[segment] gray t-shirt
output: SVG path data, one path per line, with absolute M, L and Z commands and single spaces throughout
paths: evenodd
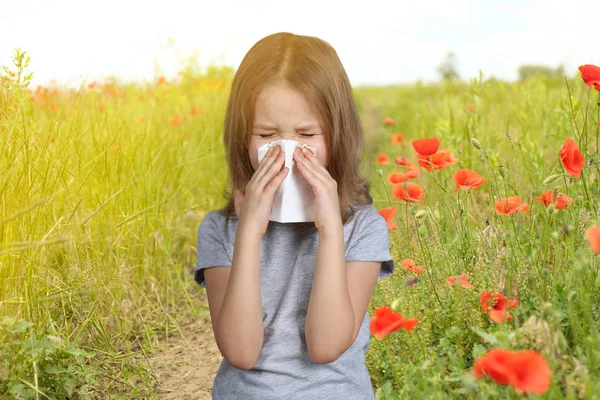
M 313 363 L 308 354 L 304 329 L 319 240 L 319 233 L 313 222 L 293 223 L 282 223 L 270 221 L 267 230 L 260 240 L 260 280 L 264 326 L 264 342 L 259 358 L 251 370 L 244 370 L 233 367 L 223 358 L 213 383 L 212 400 L 233 399 L 262 400 L 277 399 L 294 399 L 361 400 L 374 399 L 374 393 L 365 363 L 365 357 L 370 344 L 370 314 L 366 313 L 355 342 L 334 362 L 323 364 Z M 394 261 L 389 251 L 388 226 L 373 204 L 357 206 L 355 213 L 343 227 L 346 261 L 382 261 L 378 281 L 394 272 Z M 207 213 L 201 223 L 198 232 L 197 264 L 194 273 L 194 280 L 205 288 L 204 268 L 219 266 L 231 266 L 232 262 L 238 217 L 227 218 L 214 210 Z

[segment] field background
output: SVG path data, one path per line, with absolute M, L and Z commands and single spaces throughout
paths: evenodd
M 221 134 L 224 114 L 234 70 L 214 66 L 202 72 L 187 65 L 174 80 L 158 78 L 153 85 L 123 84 L 111 78 L 73 91 L 57 87 L 21 87 L 4 79 L 0 94 L 0 398 L 208 398 L 220 356 L 212 335 L 205 290 L 193 281 L 198 226 L 206 213 L 224 205 L 223 190 L 228 181 Z M 377 285 L 369 309 L 392 304 L 405 316 L 420 319 L 413 332 L 396 331 L 381 341 L 372 337 L 367 363 L 378 398 L 519 398 L 515 390 L 470 375 L 474 359 L 494 347 L 538 349 L 552 368 L 552 386 L 541 398 L 597 398 L 600 388 L 600 285 L 598 256 L 591 253 L 583 235 L 589 226 L 598 223 L 599 194 L 598 173 L 598 92 L 590 91 L 575 71 L 567 71 L 569 79 L 538 77 L 511 84 L 479 76 L 469 82 L 353 89 L 367 140 L 363 158 L 364 174 L 371 182 L 376 209 L 395 206 L 398 229 L 389 231 L 390 248 L 396 262 L 395 273 Z M 433 173 L 423 170 L 415 181 L 425 188 L 425 207 L 393 199 L 387 174 L 404 169 L 394 164 L 395 156 L 417 163 L 410 141 L 435 135 L 461 163 Z M 497 291 L 520 302 L 510 323 L 491 323 L 478 300 L 481 291 Z M 580 180 L 563 175 L 544 185 L 550 175 L 563 173 L 559 150 L 569 135 L 577 141 L 587 162 Z M 487 179 L 478 191 L 454 193 L 453 173 L 460 167 L 474 169 Z M 555 187 L 574 198 L 572 208 L 550 212 L 535 197 Z M 496 215 L 493 204 L 498 197 L 520 195 L 532 210 L 509 216 Z M 469 273 L 473 289 L 448 286 L 445 277 Z M 426 272 L 414 278 L 401 265 L 403 258 L 413 258 Z M 12 81 L 23 82 L 28 71 L 11 65 Z M 405 142 L 391 145 L 391 133 L 404 133 Z M 375 162 L 381 152 L 389 156 L 390 165 Z M 423 207 L 428 214 L 417 220 L 413 214 Z M 470 143 L 475 137 L 484 151 Z

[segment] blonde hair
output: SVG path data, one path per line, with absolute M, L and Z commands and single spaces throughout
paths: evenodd
M 343 66 L 332 46 L 317 37 L 297 35 L 286 32 L 279 32 L 265 37 L 257 42 L 244 57 L 234 77 L 225 115 L 223 139 L 228 164 L 231 187 L 225 189 L 224 196 L 228 201 L 227 205 L 218 211 L 224 216 L 235 217 L 234 188 L 243 190 L 254 174 L 248 152 L 248 148 L 254 120 L 256 99 L 261 90 L 268 85 L 283 83 L 302 94 L 312 111 L 319 116 L 324 127 L 325 140 L 328 151 L 327 169 L 337 185 L 342 223 L 346 223 L 355 212 L 355 206 L 374 203 L 370 194 L 370 183 L 360 175 L 360 159 L 364 137 L 350 82 Z

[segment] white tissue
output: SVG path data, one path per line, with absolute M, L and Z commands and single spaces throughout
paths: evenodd
M 316 156 L 316 148 L 310 147 L 305 144 L 301 145 L 296 140 L 290 140 L 282 139 L 273 141 L 258 148 L 258 162 L 260 163 L 269 149 L 274 146 L 280 145 L 282 150 L 285 154 L 285 159 L 284 166 L 289 168 L 287 175 L 277 190 L 274 195 L 271 215 L 270 220 L 283 223 L 296 222 L 307 222 L 314 221 L 314 211 L 315 197 L 312 187 L 297 168 L 293 155 L 294 151 L 296 147 L 303 147 L 309 149 Z

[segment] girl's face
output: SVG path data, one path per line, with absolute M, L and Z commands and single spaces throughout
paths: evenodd
M 296 140 L 300 145 L 305 144 L 316 149 L 318 161 L 326 168 L 327 153 L 326 144 L 323 128 L 318 115 L 313 113 L 306 104 L 304 98 L 297 92 L 284 84 L 266 86 L 259 94 L 256 104 L 252 134 L 249 144 L 249 155 L 254 172 L 258 167 L 258 148 L 263 145 L 279 139 Z

